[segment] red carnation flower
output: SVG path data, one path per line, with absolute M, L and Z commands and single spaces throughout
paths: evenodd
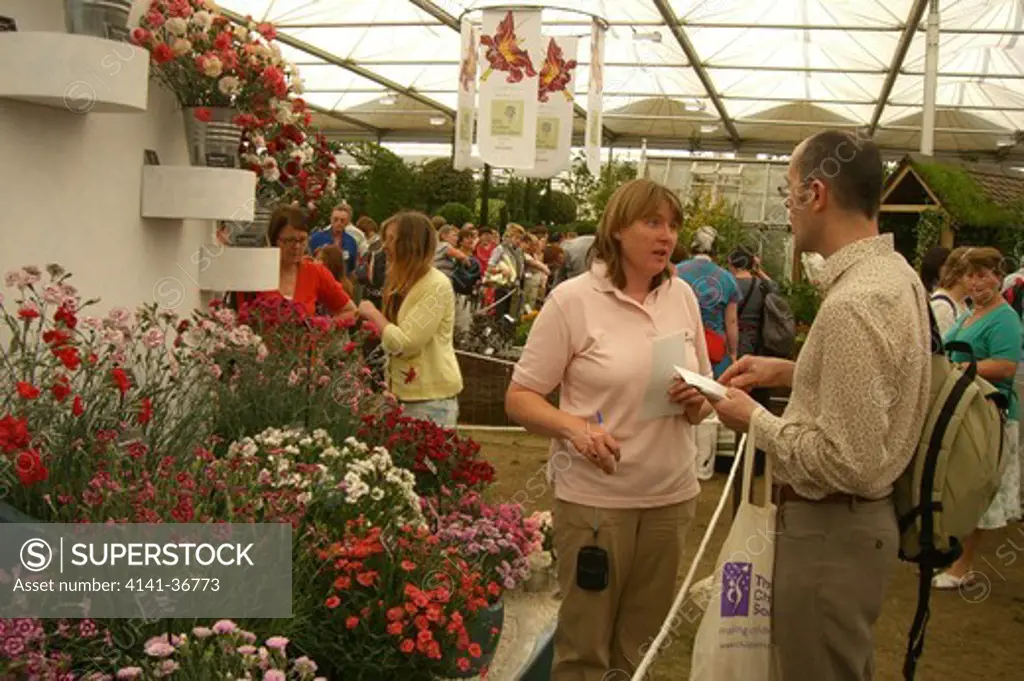
M 27 382 L 19 381 L 17 384 L 17 391 L 20 397 L 27 400 L 32 400 L 37 398 L 41 393 L 40 389 Z
M 174 59 L 174 53 L 170 46 L 165 43 L 159 43 L 152 51 L 152 58 L 156 63 L 161 65 L 169 62 Z
M 35 450 L 27 450 L 20 453 L 16 458 L 16 473 L 20 481 L 26 486 L 30 486 L 36 483 L 45 481 L 48 477 L 48 470 L 43 463 L 39 452 Z
M 210 109 L 206 107 L 197 107 L 194 112 L 194 115 L 197 120 L 201 122 L 208 123 L 212 121 L 213 117 L 212 113 Z

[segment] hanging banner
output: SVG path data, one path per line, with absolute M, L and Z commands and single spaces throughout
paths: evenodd
M 471 167 L 473 136 L 475 118 L 478 68 L 478 39 L 477 30 L 467 19 L 463 19 L 461 25 L 461 61 L 457 109 L 455 147 L 453 164 L 456 171 Z
M 480 83 L 478 141 L 483 161 L 497 167 L 531 170 L 535 165 L 538 101 L 538 68 L 542 62 L 541 12 L 537 10 L 484 10 L 480 43 L 481 63 L 483 70 Z
M 588 91 L 587 122 L 585 140 L 585 148 L 587 160 L 587 166 L 593 176 L 599 176 L 601 168 L 602 124 L 603 77 L 605 28 L 595 19 L 592 24 L 590 67 L 590 79 Z
M 538 116 L 536 142 L 536 163 L 533 169 L 519 172 L 524 176 L 535 178 L 550 178 L 570 167 L 574 116 L 574 97 L 577 63 L 576 58 L 578 39 L 574 37 L 552 37 L 544 36 L 546 48 L 545 58 L 539 72 L 538 95 Z

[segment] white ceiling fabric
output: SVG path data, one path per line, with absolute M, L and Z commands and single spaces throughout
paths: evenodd
M 579 110 L 586 110 L 589 75 L 589 16 L 596 15 L 610 23 L 606 49 L 605 126 L 618 145 L 636 146 L 644 136 L 662 146 L 771 151 L 824 121 L 852 128 L 870 124 L 915 0 L 667 0 L 739 137 L 739 146 L 654 0 L 581 0 L 574 2 L 533 0 L 543 5 L 546 30 L 580 37 L 576 93 Z M 452 138 L 452 120 L 438 121 L 456 105 L 459 33 L 441 20 L 468 15 L 479 21 L 479 8 L 531 3 L 457 0 L 217 0 L 227 10 L 276 23 L 280 33 L 362 68 L 363 76 L 292 46 L 283 47 L 286 56 L 300 65 L 309 103 L 346 116 L 347 120 L 320 115 L 316 122 L 340 134 L 378 134 L 382 139 L 440 141 Z M 950 153 L 990 153 L 1024 127 L 1024 0 L 939 0 L 941 20 L 936 151 Z M 919 148 L 924 86 L 927 11 L 913 36 L 880 118 L 876 139 L 898 151 Z M 390 91 L 372 75 L 416 91 L 421 101 L 402 96 L 380 102 Z M 1024 157 L 1024 142 L 1011 152 Z M 578 7 L 584 13 L 552 8 Z

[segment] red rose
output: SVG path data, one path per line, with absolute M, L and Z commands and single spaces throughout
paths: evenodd
M 152 53 L 152 57 L 155 62 L 162 65 L 171 61 L 174 59 L 174 53 L 170 46 L 165 43 L 160 43 L 153 48 Z
M 17 384 L 17 391 L 20 397 L 27 400 L 32 400 L 37 398 L 41 392 L 38 388 L 29 383 L 20 380 Z
M 48 471 L 43 463 L 39 453 L 35 450 L 27 450 L 20 453 L 16 458 L 16 472 L 19 479 L 26 487 L 36 483 L 45 481 L 48 477 Z

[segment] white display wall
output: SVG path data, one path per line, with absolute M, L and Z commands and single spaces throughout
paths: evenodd
M 199 275 L 214 223 L 208 220 L 142 219 L 141 194 L 145 149 L 156 150 L 162 165 L 189 165 L 182 113 L 171 95 L 150 80 L 145 113 L 96 113 L 88 104 L 125 85 L 121 77 L 148 53 L 124 44 L 110 43 L 92 57 L 97 63 L 85 63 L 85 76 L 67 84 L 68 107 L 45 106 L 0 98 L 0 215 L 0 274 L 25 264 L 59 263 L 74 273 L 73 281 L 85 297 L 101 297 L 100 310 L 155 301 L 184 315 L 200 304 Z M 16 19 L 18 32 L 65 32 L 63 0 L 0 0 L 0 14 Z M 41 78 L 55 68 L 43 58 L 11 63 L 4 58 L 3 70 L 19 70 L 28 78 Z

